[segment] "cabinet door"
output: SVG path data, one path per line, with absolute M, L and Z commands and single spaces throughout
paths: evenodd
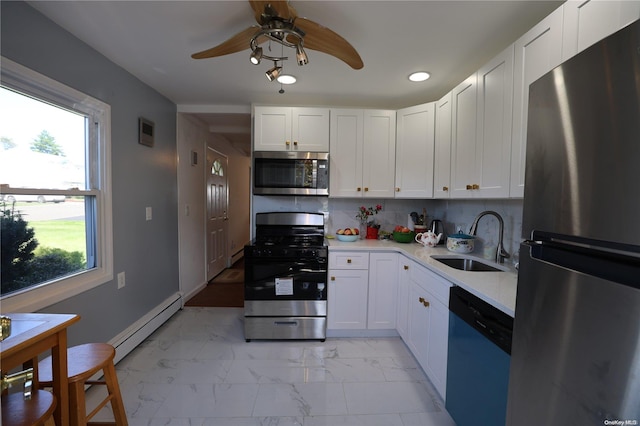
M 526 155 L 526 139 L 529 85 L 540 77 L 560 64 L 562 59 L 562 28 L 563 10 L 561 6 L 517 40 L 514 45 L 514 87 L 511 168 L 510 197 L 523 197 Z
M 363 135 L 363 111 L 351 109 L 332 109 L 330 115 L 330 197 L 362 197 L 362 181 Z
M 411 267 L 412 262 L 403 256 L 399 256 L 398 263 L 398 285 L 396 309 L 397 313 L 396 318 L 396 328 L 399 334 L 406 344 L 408 340 L 408 319 L 409 285 L 410 281 L 409 270 Z
M 292 150 L 315 152 L 329 152 L 329 140 L 330 116 L 329 109 L 323 108 L 292 108 L 292 143 L 290 146 Z
M 446 394 L 446 379 L 448 340 L 448 323 L 449 317 L 448 302 L 450 283 L 422 266 L 416 264 L 410 265 L 409 274 L 411 278 L 409 289 L 410 293 L 409 300 L 409 346 L 423 369 L 440 394 L 444 399 Z
M 428 349 L 429 311 L 424 304 L 425 291 L 416 283 L 412 281 L 409 286 L 408 315 L 409 320 L 408 329 L 408 333 L 409 337 L 407 343 L 411 351 L 420 365 L 425 371 Z
M 451 160 L 451 198 L 473 198 L 480 184 L 475 180 L 476 130 L 477 84 L 477 77 L 475 73 L 452 90 L 452 137 Z
M 569 0 L 563 4 L 563 34 L 562 61 L 566 60 L 590 46 L 640 18 L 640 1 L 621 0 L 609 0 L 605 1 L 593 0 Z
M 396 253 L 370 253 L 369 272 L 369 285 L 368 302 L 367 329 L 396 329 L 396 324 L 397 290 L 398 278 L 397 274 L 398 256 Z
M 395 186 L 395 198 L 429 198 L 433 196 L 433 184 L 435 107 L 435 103 L 428 103 L 407 108 L 397 111 Z
M 254 109 L 254 151 L 287 151 L 291 145 L 292 136 L 291 131 L 292 109 L 288 107 L 268 107 L 256 106 Z
M 368 270 L 334 270 L 330 269 L 329 272 L 327 323 L 327 329 L 366 329 L 367 325 Z
M 479 184 L 478 195 L 483 198 L 507 198 L 509 194 L 510 176 L 512 112 L 513 77 L 513 64 L 514 48 L 512 44 L 477 72 L 478 93 L 477 112 L 478 128 L 477 132 L 475 165 L 476 175 L 474 182 Z
M 441 303 L 431 294 L 426 291 L 425 298 L 429 304 L 428 309 L 428 322 L 429 324 L 426 347 L 426 362 L 425 369 L 426 373 L 440 395 L 444 399 L 446 395 L 446 378 L 447 366 L 448 344 L 448 335 L 449 313 L 448 307 Z
M 379 110 L 364 110 L 364 130 L 363 134 L 366 141 L 363 158 L 363 181 L 364 197 L 371 198 L 394 198 L 394 192 L 396 115 L 395 111 Z
M 450 92 L 442 98 L 436 103 L 435 119 L 435 145 L 434 168 L 434 198 L 450 198 L 451 162 L 451 123 L 452 113 L 451 109 L 452 99 L 452 93 Z

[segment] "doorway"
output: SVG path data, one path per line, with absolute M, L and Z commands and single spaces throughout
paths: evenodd
M 228 157 L 207 145 L 206 160 L 206 196 L 207 200 L 206 215 L 206 252 L 207 282 L 212 279 L 226 268 L 228 225 Z

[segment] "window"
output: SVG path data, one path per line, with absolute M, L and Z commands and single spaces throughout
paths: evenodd
M 110 106 L 104 103 L 2 57 L 2 77 L 0 91 L 0 115 L 4 118 L 0 132 L 0 205 L 2 256 L 0 295 L 3 311 L 24 311 L 40 309 L 113 279 L 113 264 L 110 171 Z

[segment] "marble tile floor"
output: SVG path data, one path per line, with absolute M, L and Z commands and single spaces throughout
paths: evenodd
M 116 365 L 129 425 L 212 426 L 455 426 L 441 399 L 400 338 L 331 338 L 324 341 L 245 341 L 243 335 L 243 308 L 212 308 L 186 307 L 175 315 L 139 346 Z M 109 409 L 102 409 L 93 420 L 99 421 L 113 420 Z M 88 391 L 88 405 L 100 395 L 101 387 L 94 387 Z

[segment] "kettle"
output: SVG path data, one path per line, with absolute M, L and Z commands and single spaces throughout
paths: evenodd
M 416 234 L 415 241 L 421 244 L 426 247 L 434 247 L 438 244 L 441 239 L 443 234 L 441 233 L 437 235 L 430 230 L 424 231 L 426 232 Z
M 429 229 L 435 234 L 443 234 L 445 233 L 444 226 L 441 220 L 435 219 L 433 220 L 432 220 Z M 445 240 L 444 238 L 441 238 L 438 244 L 444 244 Z

